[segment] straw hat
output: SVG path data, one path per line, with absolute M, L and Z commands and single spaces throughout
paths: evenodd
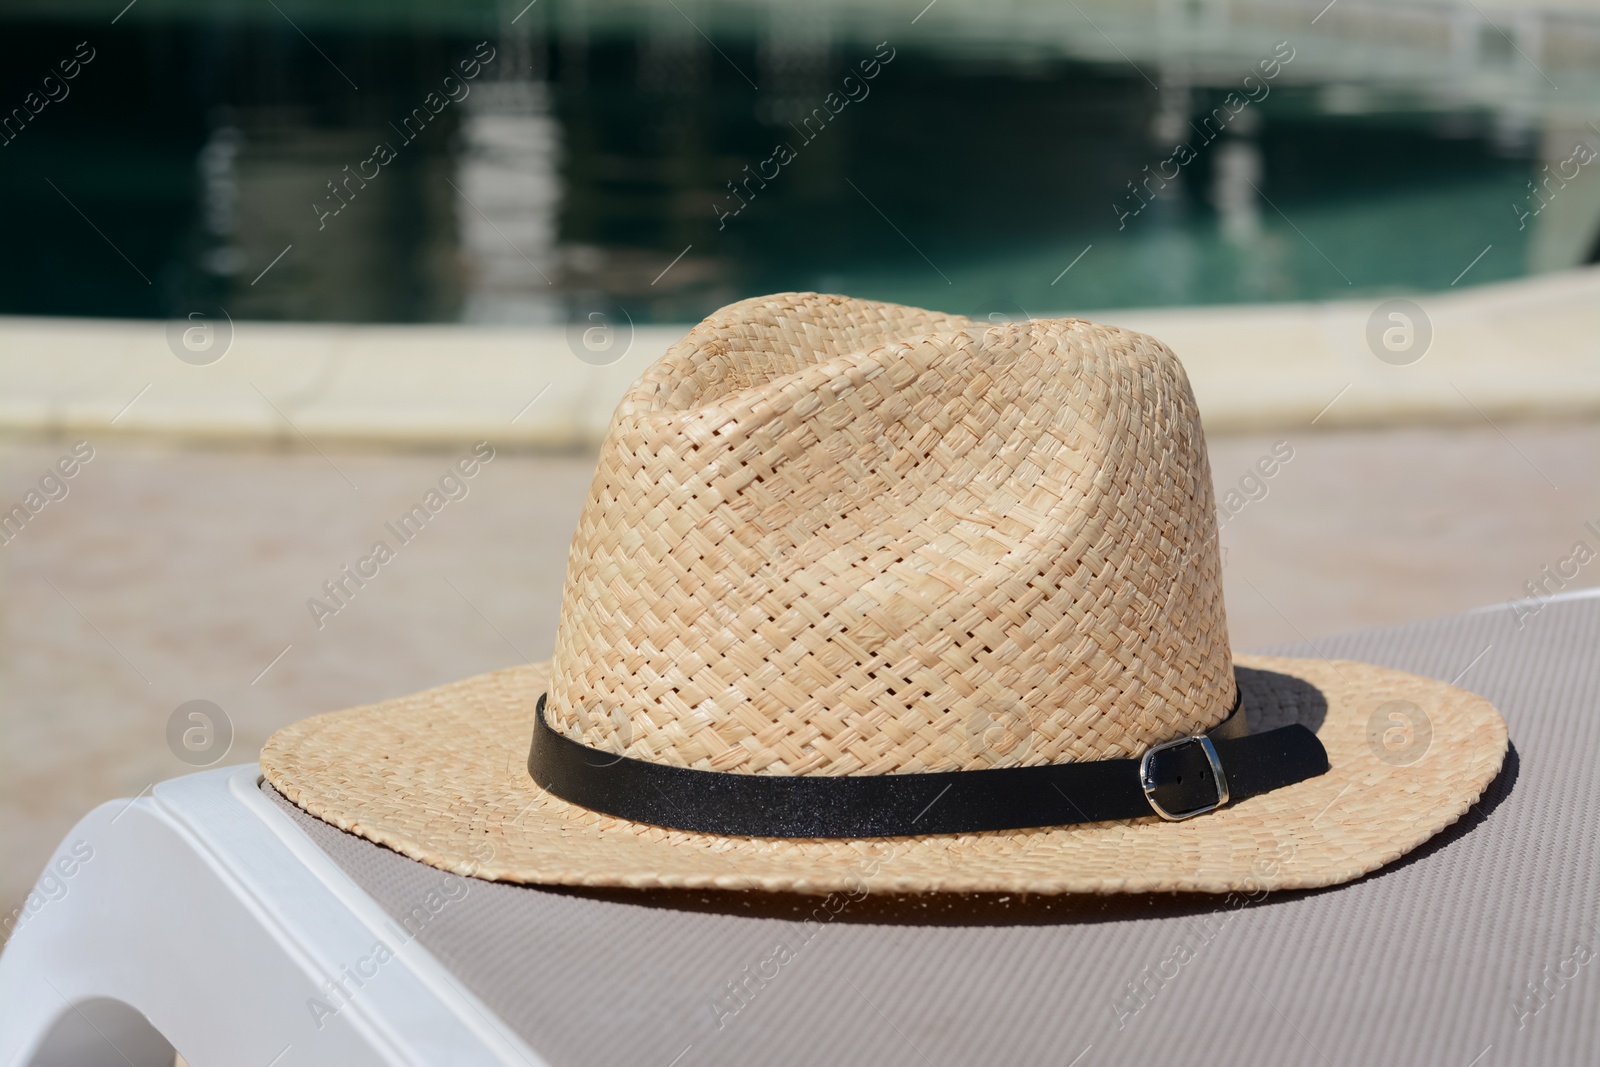
M 268 782 L 313 815 L 439 868 L 503 881 L 590 886 L 788 890 L 1079 892 L 1270 889 L 1337 884 L 1394 860 L 1460 818 L 1498 772 L 1508 743 L 1504 720 L 1484 698 L 1438 682 L 1361 663 L 1232 656 L 1227 643 L 1211 478 L 1196 405 L 1180 363 L 1161 343 L 1137 333 L 1071 319 L 991 325 L 901 306 L 816 294 L 785 294 L 734 303 L 695 328 L 637 381 L 614 415 L 569 557 L 554 657 L 394 700 L 306 719 L 272 736 L 260 760 Z

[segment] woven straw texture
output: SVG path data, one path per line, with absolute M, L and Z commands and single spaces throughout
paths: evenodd
M 1198 415 L 1181 365 L 1154 339 L 1073 319 L 987 326 L 919 310 L 817 294 L 787 294 L 734 304 L 701 324 L 644 375 L 617 410 L 572 547 L 553 662 L 509 669 L 384 704 L 308 719 L 275 734 L 261 755 L 266 778 L 289 799 L 335 825 L 447 870 L 507 881 L 598 886 L 796 890 L 1099 892 L 1310 887 L 1346 881 L 1394 859 L 1460 817 L 1498 771 L 1507 744 L 1504 722 L 1485 700 L 1437 682 L 1361 664 L 1266 660 L 1235 673 L 1226 641 L 1210 477 Z M 1146 819 L 1063 828 L 859 841 L 732 839 L 630 823 L 573 806 L 536 788 L 524 769 L 537 696 L 548 691 L 552 724 L 574 739 L 635 758 L 731 773 L 845 775 L 984 768 L 1118 757 L 1217 724 L 1232 703 L 1236 677 L 1259 730 L 1297 718 L 1319 731 L 1334 768 L 1329 774 L 1178 824 Z M 1408 700 L 1431 733 L 1425 758 L 1402 763 L 1380 743 L 1394 723 L 1381 706 Z M 1265 699 L 1268 683 L 1306 693 L 1300 702 Z
M 1182 366 L 1163 345 L 1138 333 L 1071 320 L 984 326 L 915 309 L 819 294 L 787 294 L 736 303 L 699 325 L 645 373 L 617 409 L 572 547 L 555 652 L 548 714 L 554 728 L 593 746 L 645 760 L 736 773 L 843 775 L 965 769 L 1123 756 L 1220 722 L 1232 701 L 1211 483 L 1197 411 Z
M 567 803 L 535 787 L 525 769 L 533 702 L 551 678 L 549 663 L 511 668 L 377 705 L 317 716 L 292 725 L 270 738 L 261 760 L 268 781 L 293 802 L 327 822 L 447 871 L 512 882 L 648 888 L 713 888 L 832 892 L 1013 891 L 1044 894 L 1314 887 L 1348 881 L 1401 856 L 1461 816 L 1499 770 L 1508 738 L 1502 718 L 1485 699 L 1443 683 L 1365 664 L 1240 656 L 1240 665 L 1271 673 L 1238 672 L 1247 707 L 1271 705 L 1275 713 L 1251 723 L 1258 730 L 1297 720 L 1315 726 L 1333 765 L 1329 773 L 1180 823 L 1150 818 L 1071 827 L 856 841 L 748 839 L 683 833 L 612 818 Z M 1396 699 L 1414 702 L 1426 716 L 1432 734 L 1423 757 L 1405 766 L 1394 761 L 1383 735 L 1392 721 L 1373 712 Z M 1252 698 L 1251 686 L 1281 688 L 1297 679 L 1308 696 L 1298 703 Z

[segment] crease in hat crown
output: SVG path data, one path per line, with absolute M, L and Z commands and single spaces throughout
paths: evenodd
M 1164 345 L 1139 333 L 1068 319 L 995 325 L 889 304 L 806 292 L 735 303 L 699 325 L 644 374 L 616 410 L 570 552 L 546 712 L 555 730 L 596 748 L 657 763 L 739 773 L 828 775 L 904 773 L 1117 758 L 1220 723 L 1234 699 L 1210 475 L 1196 404 L 1180 363 Z

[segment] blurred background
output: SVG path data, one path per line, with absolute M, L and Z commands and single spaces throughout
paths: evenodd
M 871 3 L 285 0 L 6 0 L 0 17 L 0 849 L 0 910 L 12 915 L 53 845 L 90 807 L 208 764 L 247 761 L 282 724 L 549 654 L 569 541 L 608 416 L 627 384 L 701 316 L 742 297 L 796 288 L 841 292 L 1002 320 L 1073 313 L 1149 331 L 1171 345 L 1188 368 L 1209 434 L 1234 642 L 1246 648 L 1487 606 L 1535 624 L 1547 598 L 1597 583 L 1600 506 L 1600 2 L 876 1 Z M 495 457 L 422 533 L 330 617 L 307 607 L 479 440 Z M 198 747 L 170 728 L 197 699 L 214 709 L 214 728 Z
M 1475 284 L 1581 265 L 1600 257 L 1600 193 L 1562 191 L 1548 210 L 1522 220 L 1514 210 L 1600 115 L 1600 26 L 1587 14 L 1513 10 L 1491 20 L 1470 4 L 1332 5 L 1313 26 L 1299 4 L 1191 2 L 1100 5 L 939 0 L 911 24 L 921 4 L 621 3 L 314 3 L 295 0 L 139 0 L 113 24 L 103 2 L 7 3 L 2 57 L 8 103 L 20 100 L 83 41 L 95 58 L 6 147 L 0 191 L 22 209 L 9 223 L 0 310 L 10 314 L 172 318 L 210 301 L 247 320 L 560 324 L 604 303 L 625 305 L 635 322 L 688 322 L 742 296 L 781 290 L 836 290 L 965 312 L 1302 300 L 1399 289 L 1443 289 L 1486 244 L 1496 246 L 1472 271 Z M 127 258 L 85 255 L 76 211 L 94 220 Z M 1056 275 L 1088 243 L 1100 246 L 1091 269 Z M 1195 148 L 1192 162 L 1160 167 L 1179 142 Z M 361 167 L 379 143 L 392 147 L 393 161 Z M 784 144 L 793 161 L 761 167 Z

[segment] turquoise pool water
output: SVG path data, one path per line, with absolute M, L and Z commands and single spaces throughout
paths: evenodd
M 822 289 L 1004 317 L 1076 308 L 1294 300 L 1449 287 L 1515 277 L 1553 264 L 1528 188 L 1561 153 L 1561 131 L 1523 97 L 1456 91 L 1462 67 L 1445 51 L 1434 76 L 1398 52 L 1393 70 L 1340 57 L 1366 54 L 1349 30 L 1307 19 L 1175 39 L 1166 21 L 1093 7 L 986 9 L 952 0 L 929 7 L 800 10 L 745 4 L 588 5 L 561 0 L 448 9 L 143 1 L 130 9 L 13 5 L 0 22 L 0 187 L 7 205 L 0 313 L 171 318 L 217 304 L 235 318 L 365 321 L 564 322 L 610 307 L 638 322 L 692 320 L 727 301 L 771 290 Z M 1476 29 L 1468 78 L 1491 68 L 1543 91 L 1486 26 Z M 1595 257 L 1586 233 L 1554 253 L 1576 263 Z

